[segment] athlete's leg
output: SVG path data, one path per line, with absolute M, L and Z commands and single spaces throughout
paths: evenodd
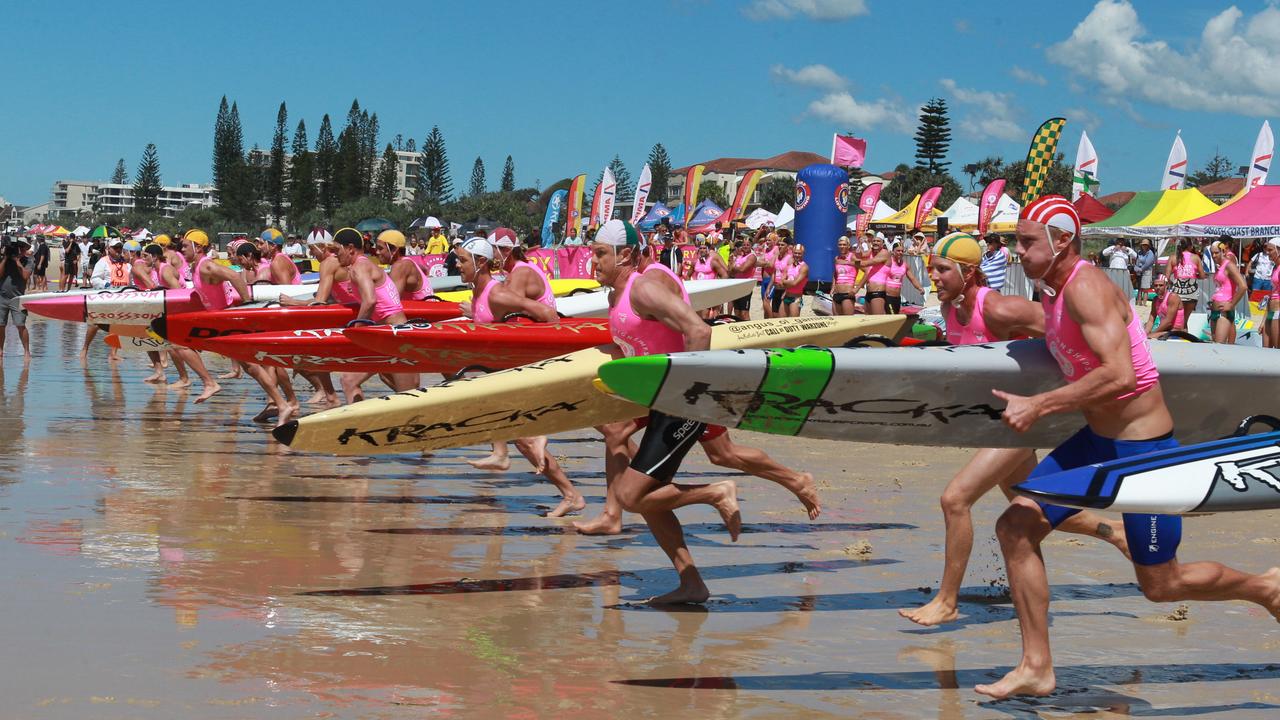
M 488 456 L 475 460 L 466 460 L 466 462 L 477 469 L 494 470 L 506 472 L 510 467 L 509 454 L 506 441 L 502 441 L 492 443 L 492 451 Z
M 958 616 L 958 596 L 972 550 L 973 536 L 971 509 L 976 502 L 995 486 L 1005 483 L 1014 475 L 1020 482 L 1036 465 L 1034 450 L 986 448 L 978 450 L 969 461 L 946 486 L 940 499 L 945 525 L 944 570 L 938 594 L 921 608 L 900 609 L 899 614 L 919 624 L 929 626 L 954 621 Z
M 208 371 L 199 353 L 191 348 L 182 347 L 174 349 L 185 363 L 191 367 L 202 381 L 203 387 L 201 394 L 196 398 L 195 403 L 202 403 L 221 391 L 221 387 Z M 172 384 L 168 387 L 185 387 L 189 384 L 189 380 L 184 384 L 181 380 L 177 383 Z
M 146 354 L 152 366 L 153 374 L 143 379 L 143 383 L 159 383 L 165 381 L 165 373 L 160 361 L 160 352 L 148 351 Z
M 270 371 L 262 366 L 252 363 L 245 363 L 244 366 L 247 373 L 257 382 L 267 395 L 269 403 L 274 404 L 278 411 L 278 418 L 284 418 L 289 414 L 298 412 L 295 395 L 294 404 L 290 404 L 283 396 L 277 385 L 274 369 Z M 285 421 L 278 421 L 277 425 L 283 424 Z
M 218 379 L 237 379 L 242 377 L 242 369 L 245 365 L 237 360 L 231 360 L 231 369 L 228 371 L 219 375 Z
M 547 513 L 547 517 L 561 517 L 569 513 L 582 510 L 585 506 L 585 500 L 572 483 L 554 457 L 545 453 L 546 436 L 539 438 L 524 438 L 515 441 L 516 447 L 534 466 L 536 471 L 548 479 L 561 493 L 563 499 L 554 509 Z
M 616 482 L 637 452 L 637 447 L 630 439 L 637 429 L 637 424 L 634 419 L 595 427 L 603 435 L 605 447 L 606 499 L 604 508 L 599 516 L 589 520 L 574 522 L 575 529 L 582 534 L 595 535 L 612 535 L 622 532 L 622 509 L 617 497 Z
M 1017 614 L 1022 640 L 1022 656 L 1017 666 L 996 683 L 976 686 L 975 692 L 1000 699 L 1015 695 L 1030 695 L 1043 696 L 1052 692 L 1056 686 L 1048 633 L 1049 587 L 1040 544 L 1053 528 L 1040 507 L 1029 499 L 1016 496 L 997 522 L 996 532 L 1004 555 L 1012 598 Z
M 360 386 L 375 374 L 366 372 L 343 372 L 339 374 L 340 383 L 346 403 L 350 404 L 364 399 L 363 393 Z
M 810 473 L 792 470 L 780 464 L 765 452 L 756 448 L 735 443 L 727 432 L 705 434 L 701 446 L 711 464 L 751 474 L 778 484 L 792 492 L 802 504 L 811 520 L 817 519 L 821 511 L 816 485 Z
M 84 340 L 80 354 L 80 358 L 82 362 L 87 361 L 88 352 L 91 344 L 98 331 L 98 327 L 94 324 L 90 324 L 87 328 Z

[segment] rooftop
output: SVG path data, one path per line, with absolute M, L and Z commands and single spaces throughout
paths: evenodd
M 1199 189 L 1204 196 L 1209 197 L 1228 197 L 1233 196 L 1240 191 L 1244 187 L 1245 179 L 1240 177 L 1229 177 L 1200 186 Z
M 703 162 L 707 173 L 731 174 L 756 169 L 796 172 L 811 164 L 830 162 L 828 157 L 805 151 L 789 151 L 767 158 L 760 159 L 752 158 L 719 158 Z M 671 174 L 684 174 L 692 165 L 672 169 Z

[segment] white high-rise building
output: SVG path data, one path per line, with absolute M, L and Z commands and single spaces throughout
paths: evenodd
M 133 211 L 135 207 L 132 184 L 123 184 L 66 180 L 59 180 L 54 183 L 51 195 L 51 215 L 57 216 L 66 213 L 98 211 L 104 213 L 120 215 Z M 182 184 L 184 185 L 162 187 L 158 199 L 159 210 L 165 217 L 172 217 L 191 206 L 210 207 L 215 206 L 214 187 L 208 184 Z

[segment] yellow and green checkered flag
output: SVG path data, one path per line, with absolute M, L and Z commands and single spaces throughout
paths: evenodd
M 1022 202 L 1024 206 L 1040 197 L 1042 191 L 1052 165 L 1059 139 L 1066 122 L 1065 118 L 1053 118 L 1044 122 L 1034 135 L 1026 158 Z

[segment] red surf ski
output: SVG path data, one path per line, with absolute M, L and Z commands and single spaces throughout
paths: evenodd
M 372 351 L 456 369 L 469 366 L 479 366 L 494 370 L 515 367 L 593 346 L 612 343 L 607 319 L 562 319 L 555 323 L 538 323 L 521 320 L 502 323 L 479 324 L 468 321 L 436 323 L 413 323 L 405 325 L 355 326 L 344 330 L 345 335 L 357 344 Z
M 357 311 L 354 307 L 337 304 L 313 306 L 280 306 L 249 308 L 235 307 L 220 310 L 173 314 L 159 319 L 152 323 L 152 330 L 171 343 L 204 350 L 208 340 L 234 335 L 312 329 L 339 328 L 355 318 Z M 458 303 L 435 301 L 404 301 L 404 309 L 408 319 L 431 322 L 459 318 L 462 314 Z
M 313 372 L 444 372 L 447 369 L 433 364 L 376 352 L 356 344 L 344 335 L 342 327 L 226 335 L 202 341 L 201 348 L 245 362 Z

